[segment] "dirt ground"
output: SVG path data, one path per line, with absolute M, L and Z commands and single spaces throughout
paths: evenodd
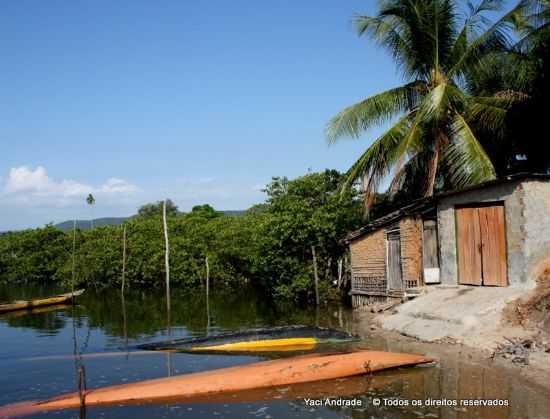
M 493 366 L 508 370 L 510 376 L 519 376 L 546 391 L 550 391 L 550 353 L 537 350 L 529 352 L 529 360 L 527 364 L 513 362 L 511 358 L 501 356 L 486 348 L 482 349 L 458 343 L 452 339 L 444 339 L 434 342 L 426 342 L 413 337 L 403 335 L 395 331 L 383 329 L 376 315 L 368 311 L 357 311 L 355 315 L 355 332 L 370 342 L 375 342 L 374 345 L 386 350 L 397 350 L 421 353 L 441 359 L 450 358 L 458 358 L 472 364 L 486 367 Z M 386 346 L 387 341 L 392 343 L 390 347 Z
M 504 319 L 507 323 L 536 331 L 540 334 L 542 339 L 550 337 L 550 267 L 547 267 L 538 278 L 536 288 L 524 297 L 508 305 L 504 312 Z
M 550 390 L 550 266 L 546 265 L 537 276 L 536 287 L 517 298 L 500 298 L 500 303 L 490 309 L 469 313 L 470 306 L 487 307 L 487 301 L 474 296 L 475 290 L 467 293 L 463 290 L 442 290 L 429 296 L 420 304 L 420 299 L 407 307 L 403 305 L 382 314 L 375 314 L 369 310 L 359 310 L 355 312 L 357 333 L 372 341 L 391 342 L 394 348 L 429 354 L 438 357 L 459 357 L 483 365 L 490 364 L 512 370 L 512 374 L 520 376 L 538 385 Z M 453 296 L 451 307 L 453 314 L 448 314 L 449 304 L 444 304 L 440 307 L 433 303 L 440 297 L 444 297 L 448 294 Z M 477 324 L 473 327 L 463 319 L 473 316 L 484 319 L 484 324 L 492 325 L 490 330 Z M 462 327 L 467 333 L 462 334 L 455 333 Z M 475 297 L 462 301 L 468 294 Z M 462 303 L 464 307 L 456 309 Z

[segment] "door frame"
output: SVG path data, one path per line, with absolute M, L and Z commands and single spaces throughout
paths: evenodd
M 385 241 L 386 252 L 385 263 L 385 268 L 386 286 L 387 292 L 394 291 L 401 291 L 406 289 L 403 277 L 403 271 L 401 238 L 400 226 L 398 224 L 387 228 L 384 235 Z M 389 264 L 390 260 L 389 241 L 392 240 L 387 237 L 392 236 L 397 237 L 399 244 L 399 264 L 398 262 L 401 285 L 401 288 L 397 289 L 390 287 L 391 283 L 389 275 L 390 274 Z
M 422 277 L 424 284 L 432 284 L 441 283 L 441 249 L 439 237 L 439 224 L 438 220 L 437 216 L 422 218 L 422 259 L 421 261 Z M 426 235 L 425 234 L 425 221 L 435 221 L 435 230 L 436 250 L 438 266 L 430 269 L 432 269 L 428 276 L 429 276 L 427 281 L 427 269 L 424 264 L 425 240 Z
M 458 259 L 459 246 L 458 239 L 458 225 L 456 213 L 456 209 L 467 208 L 477 208 L 499 206 L 503 207 L 503 216 L 504 222 L 503 226 L 504 230 L 504 245 L 506 265 L 507 287 L 510 282 L 508 274 L 508 245 L 507 222 L 505 200 L 496 200 L 494 201 L 471 202 L 467 203 L 455 204 L 453 208 L 454 215 L 455 237 L 455 251 L 456 257 L 455 259 L 457 276 L 456 279 L 457 285 L 460 285 L 460 275 Z M 483 270 L 482 272 L 482 282 L 480 286 L 486 286 L 483 282 Z

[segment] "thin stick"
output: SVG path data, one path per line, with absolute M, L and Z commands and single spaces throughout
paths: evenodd
M 166 280 L 166 292 L 167 314 L 167 326 L 168 336 L 171 336 L 171 320 L 170 315 L 171 311 L 170 290 L 170 276 L 169 253 L 169 242 L 167 222 L 166 213 L 166 198 L 163 203 L 163 223 L 165 242 L 165 258 Z M 167 352 L 166 357 L 167 375 L 171 377 L 171 353 Z
M 206 300 L 207 320 L 207 330 L 206 332 L 208 336 L 208 334 L 210 326 L 210 318 L 209 297 L 209 265 L 208 258 L 206 255 L 205 259 L 206 271 Z
M 125 281 L 126 261 L 126 225 L 124 225 L 123 228 L 123 245 L 122 266 L 122 277 L 121 292 L 124 293 L 125 285 Z
M 76 220 L 73 220 L 73 238 L 72 259 L 72 276 L 71 291 L 74 295 L 75 275 L 75 262 L 76 242 Z M 74 300 L 74 296 L 73 294 L 73 298 Z
M 123 289 L 121 291 L 121 307 L 122 311 L 123 329 L 123 333 L 125 345 L 126 353 L 126 358 L 128 359 L 129 352 L 128 349 L 128 344 L 127 323 L 127 317 L 126 312 L 125 297 Z
M 165 243 L 165 259 L 166 281 L 166 298 L 168 307 L 170 307 L 170 275 L 169 252 L 169 240 L 167 223 L 166 214 L 166 200 L 164 200 L 163 205 L 163 223 Z
M 331 271 L 332 257 L 329 257 L 327 263 L 327 265 L 325 273 L 325 277 L 328 283 L 332 282 L 331 281 Z
M 319 280 L 318 276 L 317 263 L 316 255 L 315 246 L 311 246 L 312 255 L 313 263 L 314 274 L 315 292 L 315 298 L 316 304 L 318 307 L 319 303 L 319 293 L 318 284 Z
M 342 284 L 342 271 L 343 265 L 342 267 L 343 262 L 343 258 L 339 258 L 338 263 L 338 276 L 337 285 L 338 289 L 340 289 Z
M 209 266 L 208 257 L 205 257 L 206 273 L 206 293 L 207 299 L 209 296 Z

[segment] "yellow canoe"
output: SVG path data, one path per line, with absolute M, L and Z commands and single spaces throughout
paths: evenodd
M 308 337 L 310 338 L 294 338 L 270 339 L 251 341 L 246 341 L 216 345 L 193 347 L 189 350 L 192 352 L 215 352 L 219 351 L 236 352 L 256 352 L 279 351 L 286 351 L 309 350 L 314 348 L 320 339 Z
M 257 328 L 223 332 L 214 335 L 195 337 L 189 337 L 158 342 L 147 343 L 136 346 L 137 349 L 148 350 L 155 350 L 174 351 L 192 353 L 221 353 L 266 352 L 299 351 L 310 350 L 322 344 L 342 344 L 359 340 L 359 338 L 344 331 L 316 326 L 300 325 L 291 325 L 266 328 Z
M 64 303 L 68 303 L 72 302 L 73 298 L 77 297 L 84 293 L 84 289 L 75 291 L 74 293 L 68 293 L 45 298 L 36 299 L 30 300 L 23 300 L 0 304 L 0 313 L 2 313 L 20 310 L 29 310 L 38 307 L 46 306 Z

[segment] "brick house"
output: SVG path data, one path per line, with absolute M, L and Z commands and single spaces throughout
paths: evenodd
M 402 299 L 417 295 L 432 284 L 456 285 L 533 287 L 538 268 L 550 260 L 550 175 L 520 174 L 491 181 L 462 190 L 443 193 L 430 198 L 417 200 L 408 205 L 375 220 L 347 236 L 345 241 L 350 247 L 352 285 L 351 290 L 353 307 L 384 301 L 393 298 Z

